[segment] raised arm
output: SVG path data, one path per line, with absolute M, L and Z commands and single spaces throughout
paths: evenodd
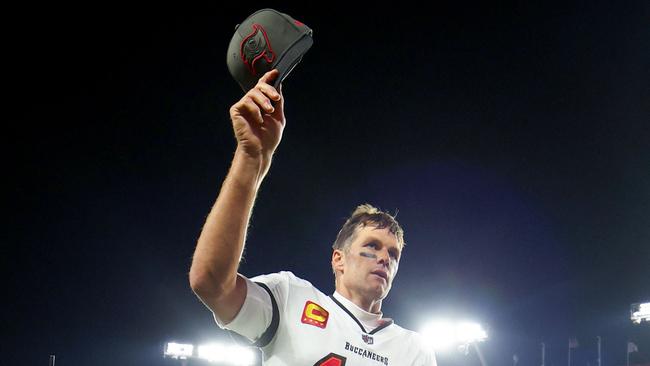
M 189 275 L 191 288 L 206 306 L 221 320 L 227 323 L 233 319 L 239 311 L 246 297 L 246 282 L 237 275 L 238 267 L 244 247 L 248 225 L 257 192 L 270 166 L 273 154 L 281 139 L 285 123 L 284 110 L 284 101 L 281 92 L 272 87 L 272 81 L 279 75 L 276 69 L 262 76 L 257 85 L 230 108 L 230 116 L 237 141 L 237 146 L 230 169 L 223 183 L 218 197 L 207 218 L 197 243 Z

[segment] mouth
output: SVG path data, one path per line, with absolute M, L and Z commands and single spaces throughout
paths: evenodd
M 371 272 L 371 274 L 373 274 L 384 279 L 387 283 L 388 281 L 388 276 L 386 272 L 382 270 L 376 270 Z

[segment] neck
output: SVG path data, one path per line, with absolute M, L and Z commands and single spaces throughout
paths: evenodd
M 336 291 L 344 297 L 349 300 L 363 310 L 367 312 L 377 314 L 381 312 L 382 299 L 371 299 L 367 296 L 357 293 L 346 288 L 341 286 L 336 286 Z

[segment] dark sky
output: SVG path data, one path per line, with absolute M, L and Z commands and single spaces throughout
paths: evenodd
M 604 366 L 624 364 L 627 339 L 640 345 L 636 360 L 650 359 L 650 327 L 630 326 L 629 304 L 650 299 L 650 5 L 646 2 L 567 2 L 559 4 L 520 2 L 419 6 L 401 3 L 354 10 L 328 2 L 291 7 L 266 3 L 238 7 L 134 6 L 107 4 L 102 8 L 54 5 L 6 10 L 4 85 L 8 98 L 4 139 L 7 220 L 2 235 L 2 265 L 6 297 L 2 304 L 3 364 L 46 365 L 48 354 L 57 353 L 57 365 L 163 365 L 162 346 L 168 340 L 198 342 L 226 338 L 188 287 L 187 274 L 196 239 L 228 168 L 235 145 L 227 110 L 243 94 L 226 69 L 226 50 L 235 25 L 258 8 L 274 7 L 304 22 L 314 30 L 314 45 L 283 85 L 288 122 L 283 139 L 257 201 L 242 269 L 247 276 L 289 269 L 328 293 L 334 290 L 329 262 L 331 242 L 353 207 L 366 201 L 394 213 L 405 229 L 407 246 L 394 287 L 383 310 L 405 327 L 417 330 L 424 320 L 437 315 L 472 318 L 486 325 L 492 338 L 482 346 L 491 365 L 509 364 L 515 352 L 523 365 L 539 365 L 539 342 L 548 343 L 548 366 L 566 364 L 566 343 L 571 335 L 580 339 L 579 365 L 595 364 L 595 336 L 604 337 Z M 440 355 L 440 366 L 478 361 Z

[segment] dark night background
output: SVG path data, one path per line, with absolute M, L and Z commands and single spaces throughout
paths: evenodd
M 227 338 L 189 288 L 187 275 L 196 239 L 226 173 L 235 147 L 227 110 L 242 94 L 225 67 L 226 49 L 235 25 L 258 8 L 274 7 L 313 27 L 315 44 L 284 84 L 288 127 L 257 201 L 241 272 L 251 275 L 289 269 L 328 293 L 333 291 L 329 248 L 348 213 L 359 203 L 369 202 L 396 214 L 406 232 L 407 246 L 393 290 L 384 305 L 384 313 L 414 331 L 431 316 L 469 317 L 485 325 L 491 337 L 482 347 L 490 365 L 512 365 L 512 354 L 519 354 L 520 365 L 540 365 L 539 342 L 547 342 L 547 366 L 565 366 L 568 337 L 579 338 L 574 366 L 595 365 L 595 336 L 603 337 L 603 366 L 624 365 L 627 340 L 639 345 L 632 362 L 650 361 L 650 325 L 633 326 L 629 320 L 630 303 L 650 300 L 650 2 L 571 2 L 535 4 L 525 2 L 432 4 L 430 9 L 402 2 L 357 10 L 327 2 L 292 7 L 267 3 L 228 8 L 223 6 L 142 6 L 105 4 L 104 8 L 66 5 L 26 6 L 5 10 L 4 54 L 5 124 L 5 228 L 2 235 L 3 302 L 2 307 L 2 365 L 46 365 L 49 354 L 57 354 L 57 365 L 177 365 L 161 356 L 165 341 L 198 342 Z M 439 365 L 479 364 L 475 358 L 440 354 Z

